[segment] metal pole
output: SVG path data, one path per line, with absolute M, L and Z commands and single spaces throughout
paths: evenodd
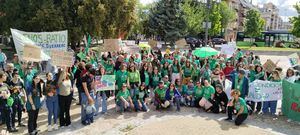
M 207 12 L 208 10 L 206 18 L 205 31 L 205 46 L 209 45 L 208 44 L 208 25 L 210 10 L 210 0 L 207 0 L 206 7 L 207 5 Z

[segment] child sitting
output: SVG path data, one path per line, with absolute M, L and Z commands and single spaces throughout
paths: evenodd
M 88 105 L 84 105 L 85 110 L 86 114 L 86 118 L 85 122 L 89 125 L 89 124 L 94 122 L 94 119 L 93 118 L 96 111 L 95 105 L 94 101 L 90 101 L 89 100 Z

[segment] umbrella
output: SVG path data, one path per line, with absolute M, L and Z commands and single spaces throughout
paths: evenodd
M 204 47 L 200 48 L 197 48 L 193 53 L 193 55 L 198 56 L 196 57 L 204 58 L 212 56 L 219 54 L 219 51 L 216 50 L 210 47 Z
M 149 44 L 145 43 L 140 43 L 139 46 L 141 48 L 151 48 L 151 46 Z

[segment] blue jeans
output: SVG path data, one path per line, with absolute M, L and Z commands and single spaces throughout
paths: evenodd
M 185 99 L 187 106 L 194 107 L 195 105 L 194 106 L 195 98 L 194 97 L 190 98 L 190 101 L 186 96 Z
M 263 109 L 262 110 L 264 114 L 271 113 L 273 115 L 275 115 L 277 106 L 277 101 L 267 101 L 263 102 Z M 270 107 L 270 111 L 269 109 Z
M 120 107 L 120 111 L 123 112 L 127 109 L 125 109 L 125 104 L 122 100 L 118 100 L 120 101 L 117 101 L 117 106 Z M 128 109 L 130 106 L 127 107 L 127 108 Z
M 48 111 L 48 125 L 51 125 L 52 117 L 53 115 L 54 123 L 55 124 L 57 123 L 58 113 L 58 96 L 56 95 L 51 97 L 47 96 L 46 100 L 46 104 Z
M 83 92 L 80 93 L 81 97 L 81 121 L 84 122 L 85 122 L 86 118 L 86 115 L 84 105 L 87 105 L 88 103 L 88 99 L 85 93 Z M 93 91 L 89 93 L 92 98 L 94 97 L 94 92 Z
M 99 113 L 100 103 L 101 101 L 102 113 L 106 113 L 107 111 L 107 97 L 105 92 L 97 92 L 96 96 L 95 97 L 95 103 L 96 113 L 94 114 L 98 114 Z
M 181 98 L 177 97 L 175 97 L 173 101 L 173 105 L 175 106 L 176 104 L 176 110 L 179 111 L 180 111 L 180 108 Z
M 146 111 L 148 110 L 148 108 L 144 102 L 145 101 L 140 101 L 142 105 L 142 109 L 141 107 L 142 110 L 141 110 L 140 109 L 138 101 L 136 101 L 138 100 L 134 101 L 134 106 L 136 111 L 140 110 L 140 111 Z

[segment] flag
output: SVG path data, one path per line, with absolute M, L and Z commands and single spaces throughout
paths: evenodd
M 88 36 L 85 49 L 85 53 L 86 55 L 89 51 L 89 50 L 91 43 L 92 40 L 90 34 L 88 34 Z
M 300 121 L 300 99 L 300 93 L 299 89 L 300 85 L 299 83 L 291 83 L 285 80 L 284 79 L 282 86 L 283 84 L 283 95 L 282 106 L 282 110 L 283 114 L 287 116 L 288 118 L 296 121 Z

